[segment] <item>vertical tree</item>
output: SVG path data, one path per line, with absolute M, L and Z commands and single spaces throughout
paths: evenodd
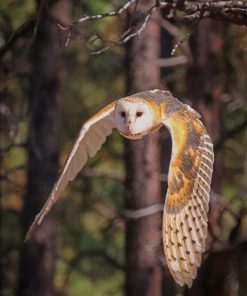
M 160 213 L 156 213 L 151 215 L 143 217 L 137 220 L 129 220 L 126 224 L 126 295 L 161 295 L 161 266 L 157 254 L 159 250 L 161 242 L 161 224 Z M 127 210 L 137 210 L 149 207 L 160 202 L 159 160 L 158 139 L 158 134 L 146 136 L 143 140 L 131 141 L 125 141 L 125 156 L 127 177 L 126 178 L 125 205 Z M 159 57 L 160 49 L 160 28 L 154 20 L 151 20 L 146 27 L 140 38 L 134 38 L 126 45 L 127 85 L 127 94 L 154 88 L 159 87 L 160 77 L 160 73 L 156 61 Z M 145 0 L 139 2 L 137 11 L 130 15 L 130 21 L 135 22 L 142 21 L 148 8 L 152 1 Z
M 37 17 L 36 26 L 37 30 L 31 51 L 31 61 L 33 68 L 30 78 L 30 98 L 31 110 L 30 129 L 28 151 L 29 156 L 28 169 L 28 178 L 27 191 L 23 207 L 23 232 L 25 233 L 48 196 L 57 177 L 60 136 L 60 129 L 62 105 L 62 97 L 61 93 L 63 78 L 63 72 L 61 52 L 56 25 L 48 15 L 47 7 L 44 5 L 44 1 L 40 0 L 37 3 Z M 53 211 L 38 231 L 34 241 L 24 244 L 22 249 L 20 265 L 20 273 L 19 286 L 17 294 L 26 296 L 37 295 L 43 296 L 54 295 L 53 290 L 53 278 L 56 260 L 55 253 L 55 225 L 56 217 Z M 67 21 L 68 9 L 68 5 L 67 0 L 60 0 L 58 1 L 53 1 L 49 9 L 49 13 L 63 22 Z
M 217 143 L 220 139 L 222 135 L 222 118 L 223 104 L 222 97 L 224 89 L 224 60 L 223 55 L 224 51 L 223 46 L 223 25 L 211 20 L 203 20 L 198 27 L 197 31 L 191 38 L 190 42 L 193 59 L 189 65 L 187 76 L 188 88 L 188 96 L 192 101 L 195 109 L 199 111 L 202 116 L 205 125 L 214 142 Z M 222 295 L 224 286 L 222 282 L 222 278 L 220 274 L 211 278 L 209 269 L 209 274 L 200 276 L 196 280 L 191 290 L 187 291 L 186 295 L 214 295 Z M 222 162 L 223 164 L 222 155 L 216 151 L 213 177 L 212 180 L 212 191 L 220 193 L 222 185 Z M 212 199 L 211 204 L 211 208 L 209 218 L 209 223 L 214 230 L 219 229 L 220 227 L 217 220 L 220 214 L 220 210 L 217 206 L 217 200 Z M 218 257 L 219 261 L 222 258 Z M 210 239 L 210 230 L 209 237 Z
M 160 158 L 161 174 L 167 174 L 169 167 L 172 147 L 171 138 L 169 133 L 166 128 L 162 128 L 160 132 L 160 139 L 159 144 L 161 153 Z M 174 280 L 168 268 L 163 268 L 162 287 L 162 295 L 169 296 L 174 296 L 176 292 L 176 285 Z M 171 52 L 173 48 L 173 39 L 171 35 L 166 31 L 162 27 L 161 32 L 161 58 L 168 58 L 171 56 Z M 161 81 L 170 92 L 175 92 L 173 80 L 169 82 L 169 76 L 174 72 L 172 68 L 161 67 Z M 163 202 L 167 191 L 168 186 L 167 182 L 162 182 L 161 195 Z

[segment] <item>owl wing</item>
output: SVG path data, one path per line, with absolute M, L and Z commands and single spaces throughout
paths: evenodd
M 197 114 L 191 111 L 188 109 L 169 118 L 163 123 L 170 130 L 172 138 L 172 154 L 168 177 L 168 187 L 164 211 L 163 222 L 163 243 L 168 267 L 176 282 L 182 286 L 186 284 L 190 287 L 197 274 L 197 269 L 201 263 L 202 254 L 205 250 L 207 233 L 207 213 L 209 208 L 210 190 L 214 159 L 213 146 L 212 142 Z
M 85 164 L 89 156 L 91 157 L 95 155 L 105 141 L 107 136 L 111 134 L 112 130 L 115 126 L 114 121 L 114 116 L 115 102 L 112 102 L 89 119 L 83 126 L 68 158 L 64 168 L 58 180 L 55 184 L 51 193 L 44 206 L 40 212 L 36 217 L 29 230 L 26 236 L 26 240 L 30 239 L 30 238 L 35 230 L 41 223 L 45 217 L 57 200 L 69 182 L 73 180 Z

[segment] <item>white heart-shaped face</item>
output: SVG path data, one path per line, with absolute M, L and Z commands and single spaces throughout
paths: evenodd
M 116 127 L 122 135 L 128 138 L 134 139 L 135 138 L 141 138 L 145 135 L 149 133 L 153 125 L 154 120 L 152 111 L 146 101 L 140 99 L 130 98 L 124 98 L 120 100 L 116 103 L 115 114 L 115 123 Z

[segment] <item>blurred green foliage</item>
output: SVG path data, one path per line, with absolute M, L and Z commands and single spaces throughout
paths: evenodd
M 103 175 L 106 173 L 124 175 L 122 138 L 115 132 L 99 154 L 88 162 L 87 167 L 102 172 L 102 176 L 96 176 L 86 177 L 82 172 L 75 182 L 69 186 L 57 208 L 59 212 L 58 259 L 55 282 L 57 290 L 70 295 L 121 295 L 124 276 L 123 270 L 124 262 L 124 225 L 119 216 L 123 209 L 123 182 Z M 6 66 L 13 63 L 14 70 L 7 68 L 8 75 L 3 75 L 3 86 L 4 91 L 1 96 L 1 104 L 8 108 L 12 120 L 6 119 L 5 132 L 6 136 L 1 143 L 4 154 L 2 161 L 2 175 L 7 175 L 6 179 L 1 179 L 1 243 L 2 267 L 4 270 L 2 295 L 14 295 L 18 278 L 18 259 L 21 242 L 21 228 L 20 219 L 22 202 L 25 192 L 26 181 L 25 177 L 27 160 L 25 146 L 18 147 L 27 141 L 29 117 L 28 79 L 29 67 L 27 50 L 32 32 L 19 40 L 14 48 L 7 53 L 4 60 Z M 91 55 L 89 43 L 82 36 L 88 35 L 88 30 L 93 33 L 97 30 L 109 30 L 115 34 L 119 27 L 115 25 L 116 19 L 106 19 L 78 28 L 68 47 L 64 48 L 65 74 L 65 80 L 63 90 L 64 103 L 62 131 L 61 158 L 62 165 L 82 125 L 86 120 L 103 106 L 124 94 L 123 49 L 115 48 L 110 52 L 100 55 Z M 0 5 L 0 38 L 6 41 L 21 24 L 34 15 L 35 11 L 35 1 L 4 1 Z M 86 14 L 106 12 L 114 7 L 108 1 L 72 1 L 72 19 Z M 14 135 L 10 136 L 9 130 L 13 131 Z

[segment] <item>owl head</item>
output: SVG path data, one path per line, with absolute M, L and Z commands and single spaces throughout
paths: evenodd
M 131 139 L 140 139 L 144 136 L 149 133 L 153 125 L 154 120 L 154 116 L 148 102 L 144 100 L 139 98 L 128 97 L 119 100 L 116 105 L 114 114 L 116 127 L 121 134 L 125 137 Z

